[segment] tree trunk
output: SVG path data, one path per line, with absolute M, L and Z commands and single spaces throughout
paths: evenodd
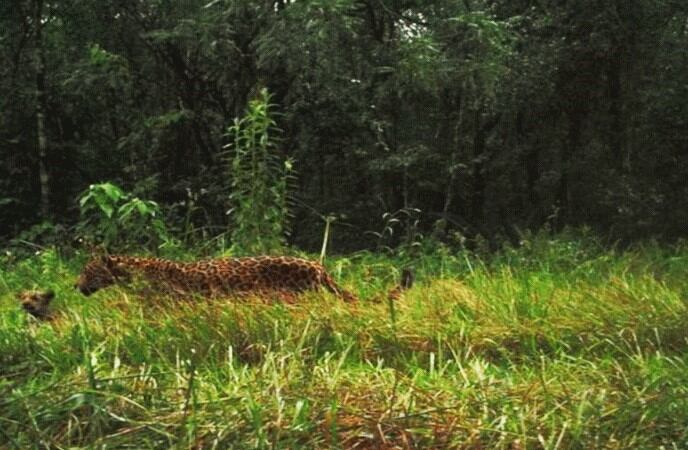
M 614 166 L 621 172 L 626 172 L 629 164 L 625 148 L 623 110 L 622 104 L 623 98 L 621 79 L 622 61 L 622 49 L 617 46 L 614 50 L 608 63 L 607 70 L 608 91 L 610 104 L 609 111 L 611 121 L 609 132 L 609 143 Z
M 437 134 L 438 141 L 451 150 L 449 172 L 449 178 L 446 185 L 446 190 L 445 199 L 442 212 L 442 217 L 446 218 L 451 208 L 454 197 L 454 187 L 457 174 L 456 163 L 460 158 L 462 149 L 459 136 L 463 113 L 462 106 L 462 91 L 452 92 L 450 88 L 446 88 L 441 97 L 441 117 Z
M 483 132 L 481 121 L 482 112 L 480 107 L 475 113 L 475 126 L 474 145 L 472 179 L 472 186 L 471 205 L 470 209 L 471 213 L 471 222 L 478 224 L 484 223 L 484 217 L 483 210 L 485 189 L 484 164 L 485 136 Z
M 537 191 L 537 183 L 540 177 L 540 158 L 539 151 L 540 143 L 538 141 L 528 146 L 525 152 L 523 162 L 525 167 L 526 177 L 526 194 L 528 204 L 525 211 L 531 211 L 527 218 L 527 226 L 534 226 L 539 223 L 541 218 L 538 212 L 540 208 L 540 200 Z M 516 115 L 516 137 L 519 147 L 522 147 L 526 139 L 525 120 L 523 111 L 519 110 Z
M 45 87 L 45 61 L 42 37 L 43 19 L 42 15 L 43 7 L 43 0 L 34 0 L 35 52 L 36 78 L 36 119 L 40 189 L 40 211 L 43 219 L 48 218 L 50 214 L 50 189 L 49 182 L 50 178 L 47 166 L 48 145 L 45 126 L 45 121 L 47 106 L 47 101 Z
M 487 183 L 484 172 L 488 157 L 485 152 L 486 150 L 486 142 L 488 133 L 499 123 L 500 113 L 491 117 L 485 122 L 482 121 L 482 107 L 475 111 L 475 128 L 474 143 L 473 166 L 472 177 L 473 181 L 472 185 L 471 210 L 471 221 L 477 226 L 481 226 L 484 222 L 485 216 L 484 212 L 485 194 Z
M 584 113 L 579 110 L 574 110 L 569 113 L 569 124 L 567 140 L 564 145 L 561 157 L 561 177 L 557 196 L 557 200 L 560 207 L 560 213 L 557 219 L 556 226 L 556 230 L 561 230 L 564 225 L 570 224 L 570 220 L 573 216 L 572 213 L 570 179 L 571 164 L 572 158 L 580 144 Z

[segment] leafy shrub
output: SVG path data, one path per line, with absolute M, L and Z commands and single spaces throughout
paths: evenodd
M 9 240 L 7 247 L 2 256 L 3 260 L 7 262 L 28 257 L 41 250 L 62 246 L 66 242 L 70 242 L 70 229 L 60 224 L 55 224 L 49 221 L 43 221 L 28 228 Z
M 82 220 L 77 227 L 77 232 L 88 242 L 101 244 L 109 248 L 125 248 L 131 245 L 159 247 L 175 245 L 174 239 L 170 236 L 163 220 L 160 207 L 156 202 L 149 200 L 143 200 L 127 193 L 112 183 L 107 182 L 92 185 L 80 196 L 79 203 L 81 211 Z

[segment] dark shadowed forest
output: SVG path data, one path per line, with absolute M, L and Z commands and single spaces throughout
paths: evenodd
M 279 214 L 287 214 L 288 244 L 317 251 L 327 222 L 333 251 L 344 251 L 396 244 L 422 236 L 473 243 L 517 242 L 522 232 L 586 226 L 614 240 L 630 241 L 650 237 L 672 239 L 683 236 L 688 214 L 688 3 L 678 0 L 542 1 L 424 0 L 238 0 L 136 1 L 16 0 L 0 4 L 0 239 L 49 243 L 75 237 L 89 219 L 80 203 L 93 183 L 111 182 L 142 208 L 153 204 L 169 234 L 189 243 L 236 229 L 236 191 L 246 173 L 237 174 L 236 122 L 249 113 L 251 100 L 263 101 L 265 155 L 279 175 Z

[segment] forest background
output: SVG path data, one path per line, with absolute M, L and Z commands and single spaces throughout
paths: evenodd
M 309 251 L 320 249 L 325 222 L 332 222 L 331 247 L 338 252 L 398 244 L 422 236 L 497 249 L 504 242 L 518 243 L 523 232 L 585 226 L 617 242 L 652 237 L 671 240 L 684 235 L 688 211 L 688 110 L 688 4 L 678 0 L 588 1 L 565 3 L 550 1 L 359 0 L 105 1 L 96 2 L 24 0 L 0 4 L 0 157 L 0 241 L 50 244 L 75 238 L 74 228 L 88 219 L 79 204 L 91 184 L 109 181 L 136 199 L 155 200 L 169 233 L 184 242 L 200 242 L 237 227 L 233 135 L 227 129 L 247 112 L 250 100 L 263 99 L 270 104 L 270 153 L 287 187 L 282 198 L 290 215 L 288 243 Z

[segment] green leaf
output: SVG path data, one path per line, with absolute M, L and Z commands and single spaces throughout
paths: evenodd
M 99 206 L 104 213 L 105 213 L 108 218 L 112 218 L 113 212 L 114 214 L 114 209 L 111 205 L 105 204 L 99 204 Z

